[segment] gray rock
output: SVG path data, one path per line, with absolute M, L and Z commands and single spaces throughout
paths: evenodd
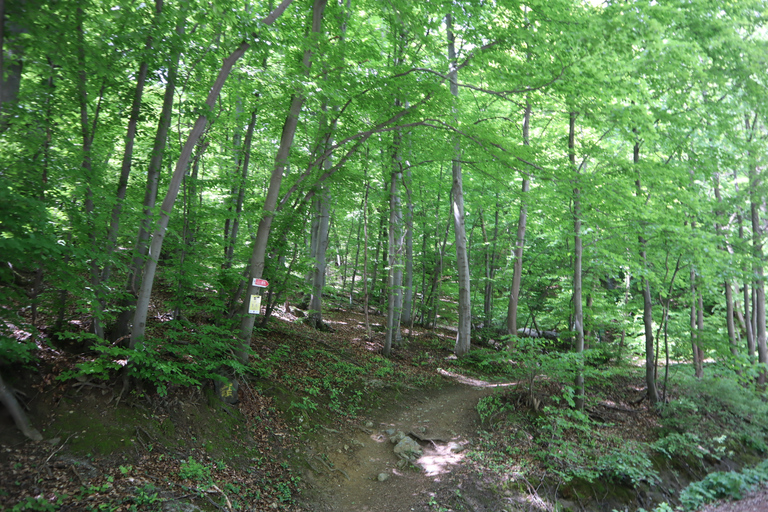
M 393 436 L 395 433 L 396 432 L 395 429 L 393 429 L 389 428 L 391 429 L 387 429 L 383 432 L 388 436 Z
M 377 479 L 379 482 L 383 482 L 389 479 L 390 474 L 382 472 L 377 475 Z
M 393 435 L 391 435 L 390 439 L 391 443 L 396 444 L 397 444 L 405 438 L 407 437 L 403 431 L 398 431 Z
M 394 449 L 394 453 L 403 460 L 413 461 L 419 458 L 422 454 L 422 449 L 416 441 L 409 437 L 405 437 L 397 443 Z

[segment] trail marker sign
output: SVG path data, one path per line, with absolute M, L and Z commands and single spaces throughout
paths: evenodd
M 267 280 L 262 279 L 254 278 L 252 284 L 252 286 L 262 288 L 267 288 L 269 284 Z
M 260 314 L 261 305 L 261 301 L 262 297 L 259 295 L 251 295 L 250 298 L 248 311 L 250 315 L 251 314 L 257 315 Z

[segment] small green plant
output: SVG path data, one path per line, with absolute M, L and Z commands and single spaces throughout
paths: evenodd
M 151 484 L 146 484 L 146 485 L 136 490 L 133 499 L 137 506 L 144 506 L 151 505 L 160 501 L 161 499 L 156 491 L 155 487 Z
M 505 403 L 503 397 L 499 393 L 481 398 L 476 406 L 476 409 L 480 417 L 482 424 L 490 424 L 493 420 L 504 412 L 513 410 L 511 404 Z
M 186 461 L 183 461 L 180 466 L 179 475 L 182 479 L 187 479 L 202 482 L 209 481 L 211 477 L 210 468 L 191 457 Z

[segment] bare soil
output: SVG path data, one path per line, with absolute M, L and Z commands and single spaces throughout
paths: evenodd
M 473 466 L 466 456 L 480 427 L 480 420 L 475 408 L 479 399 L 497 390 L 499 385 L 481 381 L 464 380 L 464 383 L 453 382 L 439 389 L 415 392 L 389 407 L 382 407 L 342 435 L 331 432 L 304 453 L 309 466 L 304 477 L 313 489 L 312 498 L 316 501 L 307 507 L 314 512 L 383 512 L 421 510 L 435 510 L 436 496 L 447 493 L 461 494 L 464 481 Z M 387 432 L 399 430 L 418 440 L 424 454 L 413 464 L 404 465 L 395 454 Z M 481 503 L 497 500 L 493 493 L 470 489 L 464 494 L 464 500 L 473 505 L 468 510 L 492 510 Z M 386 480 L 379 482 L 379 475 L 386 475 Z

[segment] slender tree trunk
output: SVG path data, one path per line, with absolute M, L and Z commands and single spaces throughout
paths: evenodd
M 574 259 L 573 292 L 574 318 L 573 325 L 576 337 L 576 354 L 582 354 L 584 350 L 583 307 L 582 296 L 582 258 L 583 254 L 581 234 L 581 198 L 579 169 L 576 163 L 575 144 L 575 122 L 577 113 L 572 111 L 569 115 L 568 156 L 574 176 L 573 181 L 573 215 L 574 237 Z M 584 379 L 582 363 L 578 362 L 577 375 L 575 381 L 576 396 L 575 401 L 576 408 L 582 412 L 584 408 Z
M 694 371 L 695 377 L 700 378 L 703 376 L 703 368 L 701 358 L 702 351 L 699 346 L 699 340 L 700 330 L 697 325 L 699 313 L 697 307 L 698 290 L 696 285 L 697 277 L 693 265 L 691 265 L 690 274 L 690 283 L 691 303 L 690 316 L 691 342 L 693 358 Z
M 245 196 L 253 135 L 257 118 L 257 111 L 255 108 L 251 114 L 243 147 L 243 153 L 240 161 L 241 171 L 237 188 L 237 197 L 235 203 L 235 210 L 233 218 L 231 220 L 231 227 L 228 231 L 228 235 L 225 239 L 225 255 L 224 268 L 230 268 L 233 260 L 235 248 L 239 231 L 239 226 L 242 213 Z
M 410 326 L 409 335 L 413 324 L 413 214 L 414 208 L 412 194 L 412 173 L 410 167 L 408 167 L 405 174 L 404 187 L 406 194 L 405 239 L 405 271 L 403 304 L 403 308 L 401 322 Z
M 648 268 L 645 246 L 646 242 L 641 233 L 638 237 L 640 259 L 645 271 L 641 275 L 641 279 L 643 294 L 643 319 L 645 335 L 646 375 L 646 382 L 648 393 L 648 397 L 651 404 L 656 404 L 659 400 L 655 377 L 654 339 L 653 330 L 652 299 L 649 279 L 644 275 Z M 633 151 L 633 162 L 636 168 L 640 161 L 640 143 L 636 140 Z M 636 183 L 636 189 L 638 197 L 642 195 L 642 191 L 639 168 Z
M 726 301 L 726 322 L 729 341 L 731 346 L 730 349 L 733 356 L 738 356 L 738 344 L 735 326 L 734 315 L 734 304 L 732 287 L 730 279 L 726 277 L 724 281 L 724 285 Z M 715 226 L 718 237 L 724 237 L 723 229 L 719 219 L 724 216 L 723 203 L 720 191 L 720 175 L 716 173 L 714 177 L 714 191 L 718 206 L 718 210 L 716 213 L 717 220 Z M 722 244 L 722 250 L 729 252 L 729 242 L 724 238 Z
M 135 314 L 136 296 L 140 287 L 143 267 L 148 253 L 154 207 L 156 200 L 160 173 L 162 169 L 162 162 L 171 121 L 180 51 L 175 49 L 168 62 L 168 70 L 163 102 L 147 172 L 147 183 L 145 189 L 142 218 L 138 233 L 137 241 L 133 253 L 133 258 L 128 273 L 128 277 L 125 290 L 129 297 L 121 303 L 122 310 L 118 315 L 116 322 L 111 331 L 111 340 L 115 341 L 129 335 L 131 322 Z M 176 27 L 176 32 L 180 37 L 184 32 L 185 18 L 180 15 L 180 19 Z
M 363 225 L 362 221 L 358 222 L 356 241 L 355 259 L 354 260 L 353 269 L 350 281 L 349 298 L 349 302 L 350 306 L 353 304 L 354 292 L 357 276 L 357 270 L 359 262 L 360 248 L 360 237 Z M 361 202 L 361 211 L 364 206 Z
M 758 362 L 762 364 L 768 363 L 768 351 L 766 333 L 766 312 L 764 275 L 763 230 L 760 221 L 759 210 L 763 200 L 757 193 L 762 183 L 755 163 L 750 163 L 749 175 L 750 189 L 750 207 L 752 230 L 753 271 L 754 281 L 752 286 L 755 299 L 753 310 L 755 321 L 755 327 Z M 761 369 L 758 379 L 758 384 L 764 386 L 766 382 L 766 371 Z
M 755 359 L 756 346 L 754 332 L 752 325 L 750 311 L 750 291 L 749 280 L 745 278 L 743 285 L 744 314 L 742 318 L 747 342 L 747 348 L 748 354 L 751 360 Z M 745 241 L 744 224 L 744 215 L 741 207 L 737 206 L 736 216 L 737 218 L 739 240 L 743 243 Z M 738 172 L 734 169 L 733 177 L 735 190 L 738 194 L 739 189 L 738 184 Z M 742 269 L 744 276 L 750 275 L 749 267 L 749 263 L 745 263 Z
M 292 97 L 290 109 L 282 130 L 280 144 L 277 151 L 263 209 L 264 213 L 259 223 L 252 254 L 249 264 L 250 274 L 246 296 L 244 303 L 239 336 L 241 346 L 235 351 L 240 362 L 247 363 L 248 358 L 247 347 L 249 345 L 256 316 L 248 314 L 248 297 L 257 291 L 253 284 L 253 279 L 261 278 L 264 270 L 266 250 L 270 229 L 278 199 L 283 173 L 287 165 L 290 151 L 296 131 L 298 120 L 304 100 L 303 94 L 298 93 Z M 322 30 L 322 19 L 327 0 L 314 0 L 312 15 L 312 25 L 311 32 L 313 37 L 319 35 Z M 304 51 L 303 62 L 305 74 L 309 73 L 312 60 L 312 49 L 308 48 Z
M 388 267 L 386 333 L 383 354 L 387 356 L 391 354 L 392 345 L 400 340 L 400 331 L 402 307 L 402 295 L 404 232 L 402 209 L 399 185 L 402 181 L 402 136 L 400 131 L 396 129 L 393 133 L 393 141 L 390 177 L 389 203 L 388 250 Z M 396 107 L 400 107 L 400 103 L 396 102 Z
M 79 69 L 78 82 L 78 97 L 79 101 L 82 142 L 82 167 L 86 185 L 84 204 L 84 211 L 91 244 L 92 255 L 89 266 L 90 272 L 90 287 L 94 295 L 91 301 L 93 328 L 93 333 L 99 338 L 103 338 L 104 334 L 102 319 L 103 309 L 99 292 L 101 285 L 101 275 L 99 267 L 99 254 L 95 221 L 93 190 L 95 179 L 92 161 L 92 146 L 96 124 L 95 118 L 92 126 L 89 120 L 87 89 L 87 76 L 84 33 L 84 13 L 82 8 L 78 6 L 76 13 L 78 40 L 77 56 Z
M 116 202 L 113 208 L 107 238 L 106 255 L 108 259 L 102 271 L 101 280 L 105 284 L 109 279 L 111 273 L 112 265 L 110 259 L 116 245 L 119 229 L 123 203 L 126 195 L 132 164 L 133 151 L 144 88 L 148 71 L 148 64 L 147 59 L 152 51 L 152 38 L 149 34 L 145 46 L 145 56 L 140 64 L 136 82 L 136 86 L 132 103 L 125 141 L 125 145 L 116 195 Z M 163 5 L 163 0 L 155 0 L 155 15 L 152 25 L 155 26 L 162 13 Z
M 187 169 L 193 150 L 203 133 L 208 121 L 206 114 L 202 114 L 198 118 L 188 136 L 175 167 L 166 196 L 161 206 L 160 218 L 153 234 L 148 257 L 145 264 L 141 288 L 138 295 L 130 343 L 130 348 L 134 348 L 143 339 L 146 328 L 146 321 L 151 293 L 158 262 L 170 217 L 181 183 L 183 176 Z M 222 88 L 234 65 L 239 59 L 250 47 L 249 43 L 244 42 L 224 60 L 217 77 L 209 93 L 205 104 L 208 110 L 212 111 Z M 262 25 L 271 25 L 278 18 L 293 0 L 285 0 L 267 17 L 260 21 Z
M 369 184 L 366 169 L 365 180 L 365 186 L 363 212 L 364 251 L 363 285 L 364 303 L 364 315 L 365 321 L 366 339 L 370 340 L 372 336 L 369 319 L 368 288 L 368 202 Z M 366 158 L 368 155 L 368 151 L 366 151 Z
M 583 254 L 581 234 L 581 198 L 579 169 L 576 164 L 575 145 L 575 126 L 576 112 L 570 112 L 569 117 L 568 155 L 573 174 L 573 215 L 574 237 L 574 253 L 573 296 L 572 300 L 574 305 L 573 326 L 576 337 L 576 353 L 581 354 L 584 350 L 584 325 L 582 283 L 582 264 Z M 575 383 L 576 391 L 576 408 L 581 411 L 584 407 L 584 381 L 583 370 L 580 362 Z
M 523 176 L 520 208 L 517 229 L 517 237 L 514 252 L 513 275 L 512 287 L 510 292 L 508 309 L 507 314 L 507 333 L 513 335 L 517 335 L 517 320 L 522 270 L 522 261 L 525 242 L 525 237 L 527 218 L 527 195 L 529 191 L 530 183 L 528 176 Z M 529 136 L 529 129 L 531 110 L 530 102 L 526 100 L 526 105 L 523 122 L 523 142 L 527 147 L 530 143 Z
M 461 151 L 460 138 L 456 136 L 452 166 L 453 183 L 452 190 L 452 207 L 454 222 L 454 226 L 459 294 L 458 301 L 458 322 L 457 337 L 454 351 L 458 357 L 467 354 L 470 349 L 471 321 L 471 297 L 469 263 L 467 253 L 467 240 L 465 228 L 465 219 L 461 161 Z M 452 17 L 449 13 L 446 17 L 446 23 L 448 42 L 448 49 L 450 89 L 452 95 L 458 99 L 458 73 L 454 37 L 452 29 Z M 454 106 L 454 115 L 457 121 L 458 115 L 457 106 Z
M 325 284 L 326 264 L 326 254 L 329 241 L 330 212 L 329 207 L 330 198 L 327 187 L 322 187 L 321 191 L 313 198 L 313 209 L 317 212 L 316 235 L 316 244 L 314 259 L 314 267 L 312 271 L 312 291 L 309 306 L 310 312 L 308 316 L 310 325 L 317 329 L 322 329 L 324 324 L 322 318 L 322 304 L 323 288 Z
M 493 321 L 494 291 L 494 284 L 495 274 L 498 231 L 499 213 L 498 193 L 497 191 L 495 208 L 493 238 L 492 245 L 485 247 L 489 254 L 486 260 L 487 265 L 486 278 L 484 293 L 484 302 L 483 307 L 485 324 L 490 327 Z

